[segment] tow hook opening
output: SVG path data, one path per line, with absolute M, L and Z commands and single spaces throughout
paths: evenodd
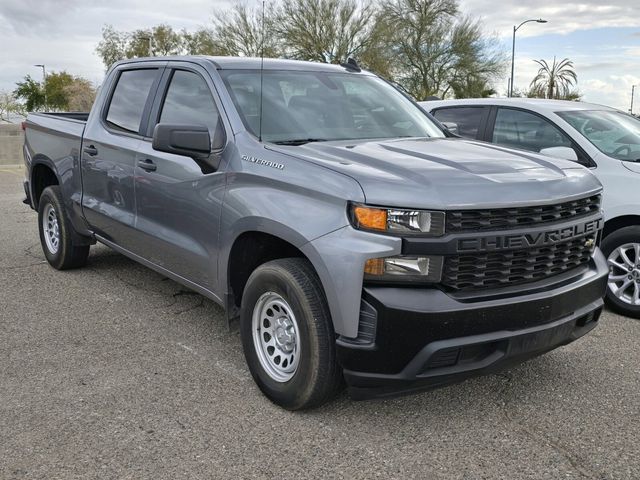
M 583 327 L 587 325 L 598 321 L 602 310 L 602 308 L 599 308 L 577 319 L 576 326 Z

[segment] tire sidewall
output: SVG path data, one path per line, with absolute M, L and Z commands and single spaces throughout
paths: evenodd
M 318 366 L 318 347 L 316 338 L 310 324 L 313 320 L 313 314 L 303 292 L 285 272 L 268 266 L 263 266 L 251 275 L 243 292 L 240 327 L 243 346 L 248 366 L 255 381 L 261 390 L 276 403 L 286 408 L 294 409 L 303 402 L 309 394 L 308 389 L 314 382 Z M 281 295 L 287 302 L 295 315 L 300 341 L 300 355 L 297 369 L 293 377 L 286 382 L 278 382 L 271 378 L 262 366 L 255 349 L 252 321 L 254 307 L 261 295 L 270 291 Z
M 601 245 L 601 249 L 607 261 L 610 254 L 621 245 L 628 243 L 640 243 L 640 226 L 630 226 L 619 229 L 613 232 L 603 239 Z M 634 306 L 624 302 L 616 297 L 607 284 L 606 294 L 605 298 L 609 306 L 616 311 L 625 315 L 640 319 L 640 306 Z
M 56 268 L 60 268 L 62 262 L 64 251 L 68 247 L 67 243 L 69 242 L 66 222 L 64 216 L 64 211 L 56 193 L 57 187 L 47 187 L 43 192 L 39 200 L 38 207 L 38 218 L 40 239 L 44 255 L 49 263 Z M 43 225 L 43 216 L 47 205 L 51 205 L 55 212 L 58 220 L 58 225 L 60 237 L 59 242 L 59 247 L 56 253 L 52 253 L 49 249 L 45 240 L 45 233 Z

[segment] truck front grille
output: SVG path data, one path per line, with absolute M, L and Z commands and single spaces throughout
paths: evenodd
M 559 204 L 527 207 L 517 207 L 500 209 L 466 210 L 446 211 L 446 233 L 452 233 L 485 230 L 497 230 L 523 227 L 577 218 L 600 211 L 601 195 L 594 195 L 584 198 Z
M 593 252 L 595 243 L 595 236 L 588 235 L 561 242 L 548 246 L 501 252 L 486 252 L 449 256 L 445 257 L 442 279 L 442 285 L 457 290 L 469 290 L 513 285 L 535 281 L 568 271 L 588 262 Z

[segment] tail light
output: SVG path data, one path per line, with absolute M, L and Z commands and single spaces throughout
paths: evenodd
M 26 131 L 26 121 L 22 121 L 21 123 L 21 127 L 22 131 Z

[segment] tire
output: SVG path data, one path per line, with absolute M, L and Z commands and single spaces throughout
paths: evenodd
M 613 310 L 624 315 L 635 318 L 640 318 L 640 226 L 628 226 L 615 231 L 603 239 L 601 249 L 608 261 L 610 272 L 605 300 L 608 306 Z M 626 258 L 620 254 L 621 250 L 626 252 Z M 617 290 L 627 285 L 622 291 Z
M 300 258 L 288 258 L 268 262 L 258 267 L 250 276 L 243 292 L 240 316 L 240 330 L 245 357 L 252 376 L 260 389 L 274 403 L 288 410 L 309 409 L 323 404 L 334 396 L 341 384 L 342 375 L 336 359 L 335 336 L 325 296 L 318 277 L 308 261 Z M 267 346 L 267 336 L 272 347 Z
M 72 240 L 73 228 L 68 218 L 61 196 L 60 187 L 56 185 L 45 188 L 41 195 L 38 205 L 38 217 L 40 240 L 44 254 L 49 264 L 56 269 L 63 270 L 85 266 L 91 245 L 74 245 Z

